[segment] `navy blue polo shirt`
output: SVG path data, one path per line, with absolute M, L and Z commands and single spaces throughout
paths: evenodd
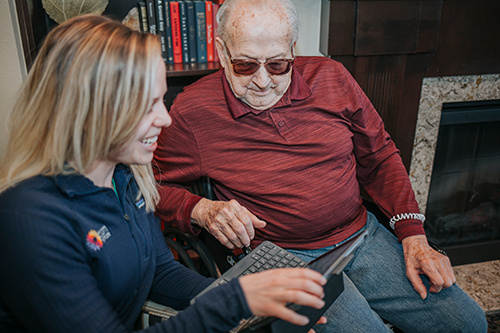
M 112 189 L 95 186 L 89 179 L 79 174 L 50 177 L 39 176 L 28 179 L 0 194 L 0 331 L 73 332 L 111 332 L 130 331 L 146 298 L 180 309 L 186 308 L 191 298 L 211 282 L 175 261 L 163 238 L 157 218 L 151 213 L 147 213 L 142 198 L 137 198 L 138 188 L 128 167 L 119 164 L 115 171 L 114 178 L 118 197 Z M 235 281 L 218 291 L 214 292 L 161 325 L 153 327 L 151 331 L 165 332 L 188 331 L 197 332 L 227 330 L 236 325 L 242 317 L 248 317 L 250 313 L 239 283 Z

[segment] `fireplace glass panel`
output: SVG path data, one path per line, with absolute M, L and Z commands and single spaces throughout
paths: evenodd
M 483 243 L 489 243 L 500 240 L 500 100 L 461 103 L 453 103 L 443 104 L 441 120 L 429 192 L 426 215 L 427 219 L 424 225 L 428 238 L 444 248 Z

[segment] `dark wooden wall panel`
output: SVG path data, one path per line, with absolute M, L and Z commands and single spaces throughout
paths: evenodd
M 328 56 L 343 63 L 359 83 L 382 117 L 386 127 L 400 150 L 403 161 L 409 170 L 423 77 L 489 74 L 500 73 L 500 0 L 333 0 L 330 1 L 329 30 L 322 30 L 322 38 L 328 38 Z
M 417 48 L 417 52 L 422 53 L 429 52 L 433 52 L 436 50 L 440 25 L 442 10 L 443 1 L 426 1 L 421 3 L 420 14 L 419 28 L 418 33 Z
M 354 41 L 356 25 L 356 12 L 357 8 L 356 1 L 350 0 L 345 1 L 334 1 L 330 2 L 330 21 L 328 27 L 327 35 L 320 37 L 327 39 L 327 44 L 328 46 L 326 54 L 338 56 L 347 55 L 354 55 Z M 328 8 L 323 8 L 323 10 L 328 10 Z
M 394 134 L 397 125 L 393 120 L 395 119 L 391 115 L 397 110 L 401 102 L 402 92 L 404 85 L 404 77 L 406 61 L 406 56 L 397 56 L 375 57 L 362 57 L 357 60 L 353 75 L 357 78 L 358 83 L 367 95 L 383 119 L 386 119 L 385 126 L 389 133 Z
M 500 73 L 500 0 L 449 0 L 443 2 L 443 11 L 437 49 L 431 58 L 426 73 L 426 77 L 439 76 L 467 75 Z
M 375 55 L 386 55 L 415 53 L 417 48 L 418 31 L 419 27 L 421 1 L 415 0 L 408 1 L 358 1 L 356 25 L 355 48 L 354 56 Z
M 427 63 L 428 55 L 436 50 L 443 0 L 332 0 L 330 4 L 330 22 L 328 32 L 329 45 L 328 50 L 329 56 L 343 63 L 355 78 L 372 102 L 384 121 L 385 127 L 400 150 L 403 161 L 408 170 L 410 166 L 421 85 Z

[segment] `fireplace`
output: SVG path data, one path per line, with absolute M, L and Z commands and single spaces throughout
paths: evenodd
M 445 248 L 458 248 L 500 241 L 500 100 L 457 103 L 443 103 L 442 112 L 427 202 L 425 230 L 429 239 Z
M 421 211 L 426 215 L 427 219 L 424 225 L 428 237 L 447 251 L 454 265 L 491 260 L 500 259 L 500 179 L 500 75 L 483 75 L 454 77 L 424 78 L 417 123 L 415 140 L 410 171 L 410 176 Z

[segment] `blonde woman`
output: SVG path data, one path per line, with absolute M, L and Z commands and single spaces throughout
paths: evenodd
M 324 280 L 319 274 L 307 269 L 278 270 L 247 276 L 217 288 L 199 299 L 194 306 L 187 307 L 189 300 L 212 281 L 199 275 L 176 262 L 164 242 L 154 210 L 158 195 L 150 165 L 161 129 L 172 123 L 162 99 L 167 90 L 165 66 L 161 58 L 160 45 L 156 36 L 138 33 L 117 22 L 98 16 L 82 16 L 66 21 L 49 34 L 23 86 L 10 118 L 10 133 L 7 152 L 0 166 L 0 332 L 130 332 L 146 298 L 183 310 L 178 316 L 149 329 L 156 332 L 226 332 L 242 319 L 252 314 L 274 316 L 299 324 L 306 324 L 306 319 L 285 307 L 288 301 L 319 308 L 323 305 L 322 297 Z

